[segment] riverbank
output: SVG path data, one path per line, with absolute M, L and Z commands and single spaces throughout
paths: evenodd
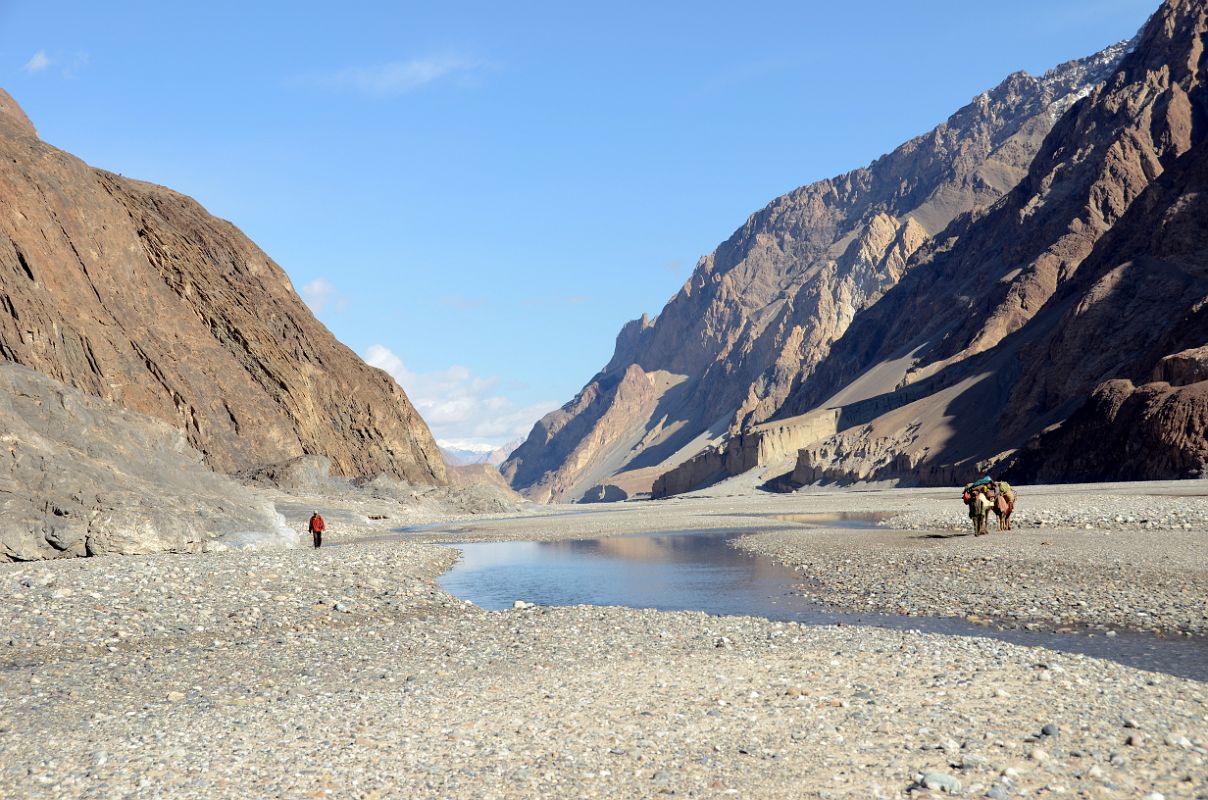
M 118 557 L 0 565 L 0 697 L 0 797 L 495 797 L 926 797 L 916 783 L 927 772 L 933 785 L 960 783 L 965 796 L 1200 797 L 1208 792 L 1208 685 L 1093 659 L 991 640 L 855 627 L 808 627 L 753 618 L 592 607 L 538 608 L 489 613 L 443 593 L 433 582 L 457 556 L 427 539 L 571 538 L 662 530 L 744 527 L 786 553 L 826 534 L 777 518 L 798 513 L 926 508 L 938 500 L 920 491 L 707 498 L 584 509 L 557 509 L 406 535 L 406 539 L 309 549 Z M 926 553 L 1012 546 L 1048 560 L 1051 545 L 1011 536 L 928 539 L 906 542 Z M 1106 536 L 1126 563 L 1148 547 L 1147 569 L 1163 570 L 1162 541 Z M 351 512 L 335 531 L 336 540 L 385 534 L 391 522 Z M 829 532 L 834 544 L 840 536 L 887 537 L 866 548 L 889 574 L 898 530 Z M 1065 545 L 1071 558 L 1099 558 L 1085 530 Z M 961 572 L 956 555 L 937 569 Z M 1038 572 L 1037 584 L 1064 578 Z
M 1194 796 L 1207 790 L 1208 686 L 1097 661 L 985 640 L 857 628 L 809 628 L 754 619 L 583 607 L 487 613 L 438 591 L 431 581 L 454 557 L 447 548 L 406 542 L 354 545 L 328 549 L 77 560 L 0 569 L 7 603 L 0 660 L 0 691 L 7 700 L 0 730 L 0 794 L 11 797 L 232 796 L 598 797 L 680 795 L 708 797 L 903 797 L 922 771 L 959 781 L 969 795 L 1064 791 L 1087 796 Z

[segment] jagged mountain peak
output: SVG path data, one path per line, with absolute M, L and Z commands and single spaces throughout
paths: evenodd
M 1103 53 L 1056 68 L 1047 79 L 1016 73 L 954 113 L 947 121 L 860 169 L 797 188 L 752 214 L 733 235 L 700 261 L 690 278 L 655 319 L 629 322 L 619 334 L 613 358 L 570 404 L 544 418 L 502 469 L 513 485 L 536 499 L 573 499 L 605 479 L 629 493 L 647 491 L 656 475 L 720 436 L 773 416 L 796 385 L 808 377 L 855 318 L 900 280 L 914 253 L 959 216 L 992 206 L 1020 182 L 1054 121 L 1053 105 L 1087 89 L 1124 50 L 1118 44 Z

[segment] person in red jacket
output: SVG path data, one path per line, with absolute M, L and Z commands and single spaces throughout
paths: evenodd
M 321 545 L 322 534 L 325 529 L 325 522 L 316 509 L 313 513 L 309 521 L 309 530 L 313 538 L 314 548 L 319 548 Z

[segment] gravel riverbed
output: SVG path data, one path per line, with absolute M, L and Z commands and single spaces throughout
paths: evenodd
M 449 547 L 410 540 L 310 549 L 119 557 L 0 566 L 0 698 L 0 798 L 198 797 L 503 798 L 558 797 L 940 797 L 1208 797 L 1208 685 L 1092 659 L 990 640 L 854 627 L 808 627 L 753 618 L 592 607 L 536 608 L 489 613 L 444 593 L 432 582 L 457 556 Z M 743 518 L 761 537 L 804 532 L 766 515 L 847 505 L 832 492 L 825 499 L 792 497 L 764 502 L 711 498 L 586 514 L 498 520 L 465 536 L 503 538 L 540 527 L 546 536 L 691 527 L 693 518 L 721 527 Z M 1012 540 L 1006 535 L 977 540 L 978 547 Z

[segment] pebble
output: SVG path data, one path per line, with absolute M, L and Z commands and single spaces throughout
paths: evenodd
M 939 791 L 951 794 L 959 793 L 962 788 L 961 782 L 955 777 L 944 773 L 936 772 L 927 772 L 923 774 L 920 784 L 925 788 Z

